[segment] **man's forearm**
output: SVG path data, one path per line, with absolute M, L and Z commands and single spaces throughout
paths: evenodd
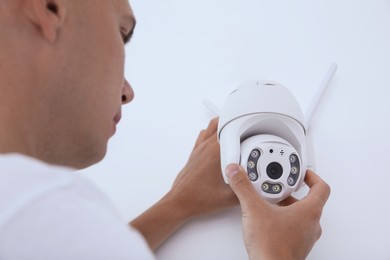
M 187 218 L 182 208 L 178 206 L 176 202 L 167 195 L 158 202 L 142 214 L 129 223 L 133 227 L 137 229 L 145 238 L 149 245 L 152 250 L 154 251 L 173 233 L 182 225 L 183 225 Z

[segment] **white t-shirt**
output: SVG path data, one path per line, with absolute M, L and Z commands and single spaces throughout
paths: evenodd
M 142 260 L 155 259 L 145 240 L 135 229 L 130 228 L 106 197 L 84 177 L 68 168 L 63 167 L 51 166 L 31 158 L 16 154 L 0 155 L 0 260 L 17 260 L 21 259 L 38 260 L 53 259 L 57 260 L 100 259 L 133 259 Z

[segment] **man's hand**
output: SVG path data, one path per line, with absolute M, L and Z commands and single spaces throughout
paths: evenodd
M 223 180 L 220 164 L 220 149 L 217 137 L 217 130 L 218 118 L 211 120 L 207 129 L 201 131 L 198 137 L 189 159 L 187 163 L 177 177 L 170 191 L 158 202 L 144 213 L 131 222 L 130 224 L 141 232 L 147 241 L 152 250 L 157 249 L 161 243 L 169 237 L 174 231 L 191 218 L 220 210 L 239 203 L 237 197 L 229 186 Z
M 177 204 L 184 215 L 183 217 L 188 218 L 206 214 L 211 212 L 220 210 L 233 205 L 238 205 L 238 199 L 230 187 L 224 182 L 220 165 L 220 147 L 217 138 L 217 130 L 218 118 L 211 120 L 207 129 L 201 131 L 199 135 L 193 150 L 187 163 L 177 177 L 170 192 L 168 194 Z
M 306 184 L 310 187 L 310 191 L 307 196 L 300 201 L 290 197 L 278 205 L 271 205 L 260 197 L 250 182 L 243 168 L 235 164 L 230 164 L 225 171 L 229 179 L 230 185 L 236 194 L 240 202 L 242 211 L 243 231 L 245 245 L 250 259 L 304 259 L 308 255 L 315 243 L 321 236 L 321 227 L 319 223 L 323 208 L 330 194 L 330 187 L 317 175 L 310 171 L 307 172 L 305 180 Z

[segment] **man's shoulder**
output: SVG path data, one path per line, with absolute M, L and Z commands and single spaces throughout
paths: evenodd
M 88 179 L 69 169 L 48 165 L 26 158 L 14 158 L 7 156 L 0 158 L 0 251 L 11 256 L 20 255 L 24 257 L 32 253 L 42 256 L 38 259 L 91 259 L 91 255 L 95 259 L 125 259 L 121 256 L 126 256 L 130 259 L 152 259 L 153 257 L 145 242 L 138 232 L 132 231 L 128 228 L 124 220 L 103 193 L 92 184 Z M 62 256 L 57 256 L 60 251 Z M 20 165 L 15 167 L 15 163 Z
M 92 201 L 110 207 L 110 204 L 105 196 L 83 176 L 69 168 L 57 166 L 49 165 L 34 159 L 22 155 L 14 154 L 0 156 L 0 227 L 6 223 L 8 219 L 12 218 L 17 214 L 29 207 L 39 204 L 46 204 L 52 207 L 56 205 L 60 206 L 68 201 L 76 201 L 79 203 L 91 203 Z
M 19 154 L 0 154 L 0 178 L 4 180 L 3 185 L 6 185 L 7 183 L 20 184 L 28 184 L 28 186 L 32 186 L 37 183 L 41 183 L 42 181 L 49 182 L 62 180 L 63 182 L 67 179 L 71 178 L 72 169 L 66 167 L 51 165 L 45 163 L 34 158 Z

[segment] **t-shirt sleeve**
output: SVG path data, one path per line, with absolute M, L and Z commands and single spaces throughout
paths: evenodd
M 137 259 L 144 260 L 155 259 L 144 238 L 135 230 L 129 226 L 125 222 L 102 194 L 85 180 L 80 179 L 42 194 L 26 205 L 0 230 L 0 259 L 8 260 L 21 259 L 41 260 L 52 259 L 60 260 L 65 259 L 92 259 L 96 260 L 119 259 Z

